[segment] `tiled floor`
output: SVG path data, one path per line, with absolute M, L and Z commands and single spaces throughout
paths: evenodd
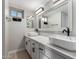
M 31 59 L 26 51 L 24 50 L 25 51 L 16 52 L 18 53 L 13 53 L 9 55 L 9 59 Z

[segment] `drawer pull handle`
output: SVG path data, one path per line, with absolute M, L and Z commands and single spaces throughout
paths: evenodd
M 27 46 L 27 41 L 26 44 Z
M 41 48 L 38 49 L 43 51 L 43 49 Z
M 35 52 L 35 48 L 32 48 L 33 54 Z

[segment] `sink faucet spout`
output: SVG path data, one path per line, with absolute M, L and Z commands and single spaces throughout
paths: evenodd
M 67 26 L 67 30 L 65 29 L 62 31 L 63 33 L 66 32 L 68 37 L 70 34 L 70 30 Z

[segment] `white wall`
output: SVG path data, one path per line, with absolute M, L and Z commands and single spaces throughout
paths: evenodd
M 73 5 L 72 9 L 73 7 L 73 11 L 72 20 L 73 18 L 72 23 L 72 35 L 76 36 L 76 0 L 73 0 Z
M 51 14 L 48 18 L 48 24 L 50 28 L 58 28 L 56 29 L 61 28 L 61 11 L 54 14 Z M 57 25 L 56 26 L 56 24 L 57 24 Z M 54 25 L 54 26 L 53 27 L 53 25 Z
M 23 9 L 24 11 L 24 18 L 28 18 L 26 17 L 30 16 L 34 15 L 34 12 L 28 9 L 27 8 L 20 5 L 19 5 L 12 3 L 9 2 L 9 7 L 15 7 L 13 8 Z
M 8 0 L 5 0 L 5 2 L 3 1 L 5 5 L 4 4 L 5 7 L 3 11 L 3 17 L 2 22 L 3 20 L 3 27 L 2 25 L 3 29 L 2 27 L 3 31 L 2 29 L 2 37 L 3 35 L 2 39 L 3 37 L 2 42 L 2 57 L 3 59 L 7 58 L 8 52 L 8 45 L 9 33 L 9 25 L 8 27 L 9 23 L 6 22 L 6 17 L 4 16 L 8 16 Z
M 26 27 L 26 18 L 31 15 L 33 15 L 33 12 L 29 10 L 24 7 L 19 6 L 15 4 L 12 4 L 7 1 L 8 6 L 7 4 L 5 11 L 7 12 L 5 12 L 7 17 L 8 15 L 9 17 L 9 7 L 13 7 L 21 9 L 25 10 L 24 11 L 24 19 L 22 19 L 22 22 L 12 22 L 14 21 L 8 22 L 5 18 L 5 26 L 6 24 L 5 29 L 6 27 L 5 32 L 6 36 L 5 34 L 6 37 L 5 40 L 6 44 L 4 45 L 8 45 L 4 48 L 7 49 L 7 52 L 15 50 L 24 48 L 24 43 L 23 38 L 24 30 L 26 29 L 26 31 L 28 31 L 27 28 L 24 27 Z
M 24 48 L 24 43 L 23 36 L 26 25 L 25 19 L 22 19 L 22 22 L 10 22 L 9 25 L 9 51 L 20 49 Z
M 5 54 L 7 54 L 8 50 L 8 45 L 9 33 L 9 25 L 8 27 L 9 23 L 6 22 L 6 16 L 5 18 Z M 8 15 L 8 0 L 6 0 L 5 3 L 6 3 L 5 6 L 5 16 Z

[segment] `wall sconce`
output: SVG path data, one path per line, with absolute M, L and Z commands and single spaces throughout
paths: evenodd
M 54 4 L 59 1 L 61 0 L 53 0 L 53 2 Z
M 42 20 L 46 26 L 48 24 L 48 20 L 47 17 L 43 16 L 45 17 L 42 17 Z
M 34 16 L 30 16 L 26 19 L 29 19 L 33 17 Z
M 41 7 L 34 12 L 37 14 L 38 14 L 42 12 L 43 11 L 45 10 L 43 9 L 45 8 Z

